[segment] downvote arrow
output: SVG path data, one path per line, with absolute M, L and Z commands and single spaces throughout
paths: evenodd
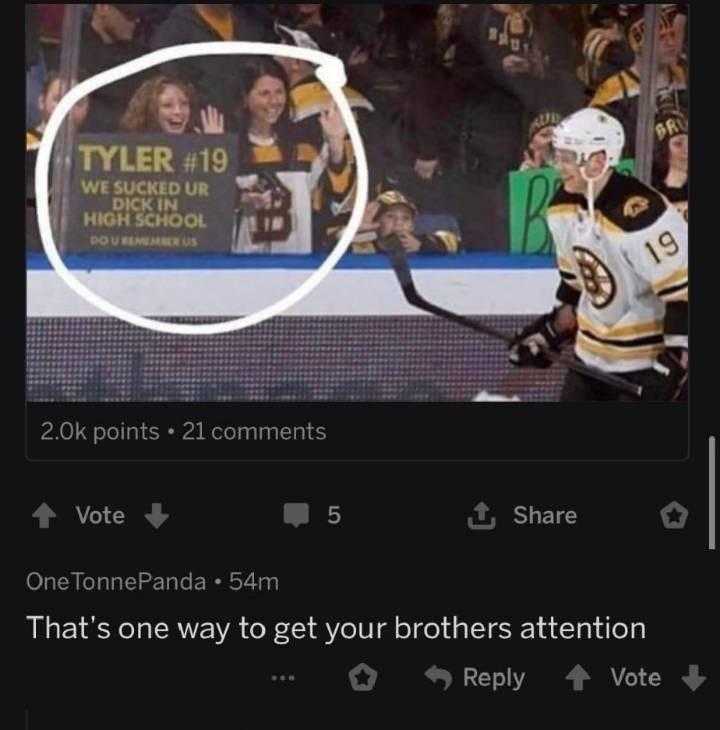
M 581 665 L 577 665 L 567 676 L 565 680 L 573 682 L 573 690 L 576 692 L 580 692 L 584 691 L 584 683 L 592 678 Z
M 683 681 L 688 687 L 694 693 L 704 684 L 707 679 L 705 676 L 700 676 L 699 665 L 691 665 L 689 668 L 688 676 L 681 677 Z
M 145 517 L 148 521 L 155 529 L 159 530 L 165 522 L 169 519 L 169 515 L 162 512 L 162 503 L 153 503 L 152 510 L 149 514 L 145 514 Z

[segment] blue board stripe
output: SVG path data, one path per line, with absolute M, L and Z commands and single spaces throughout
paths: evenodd
M 322 262 L 323 258 L 319 256 L 240 256 L 212 255 L 179 256 L 155 255 L 116 255 L 107 256 L 95 255 L 72 255 L 65 258 L 66 267 L 75 271 L 152 270 L 264 270 L 271 269 L 314 271 Z M 514 256 L 490 253 L 477 253 L 448 257 L 414 257 L 411 261 L 413 270 L 470 270 L 475 269 L 540 270 L 554 269 L 556 265 L 553 257 L 543 256 Z M 385 256 L 347 256 L 338 266 L 338 270 L 387 270 L 389 266 Z M 27 257 L 27 268 L 31 271 L 47 271 L 52 268 L 44 254 L 30 253 Z

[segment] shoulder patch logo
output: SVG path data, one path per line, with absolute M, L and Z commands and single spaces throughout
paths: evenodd
M 646 212 L 650 209 L 650 202 L 647 198 L 640 196 L 632 196 L 625 204 L 623 213 L 625 217 L 634 219 Z

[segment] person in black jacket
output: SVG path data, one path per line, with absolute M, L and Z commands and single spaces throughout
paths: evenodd
M 643 5 L 629 12 L 626 27 L 628 41 L 637 57 L 633 65 L 608 78 L 598 89 L 589 106 L 602 109 L 621 121 L 624 127 L 626 136 L 625 157 L 634 157 L 640 106 L 641 81 L 640 76 L 641 61 L 645 45 L 645 20 Z M 655 108 L 659 112 L 689 113 L 689 72 L 686 60 L 682 54 L 682 39 L 676 23 L 680 11 L 675 5 L 661 5 L 657 60 L 657 73 L 655 97 Z
M 83 25 L 80 54 L 80 66 L 86 76 L 93 76 L 146 54 L 149 49 L 142 40 L 139 29 L 145 5 L 140 4 L 94 4 L 92 14 Z M 136 89 L 147 77 L 146 73 L 129 77 L 105 86 L 93 94 L 90 113 L 84 131 L 96 133 L 116 131 L 120 120 Z
M 272 42 L 272 34 L 258 19 L 256 15 L 246 12 L 232 4 L 179 4 L 157 29 L 151 42 L 152 50 L 184 44 L 225 41 Z M 219 109 L 228 120 L 232 119 L 238 87 L 238 80 L 243 72 L 243 57 L 218 57 L 204 56 L 175 61 L 163 66 L 162 73 L 180 78 L 193 85 L 198 94 L 201 106 L 211 105 Z
M 26 127 L 32 127 L 40 123 L 40 115 L 37 105 L 37 100 L 40 95 L 46 71 L 41 52 L 39 28 L 39 21 L 37 9 L 34 5 L 25 3 L 25 59 L 26 81 Z
M 35 169 L 40 147 L 49 121 L 66 92 L 67 87 L 57 72 L 51 72 L 47 77 L 40 96 L 35 100 L 40 118 L 40 123 L 29 128 L 26 132 L 26 245 L 28 249 L 38 251 L 42 249 L 38 227 L 36 209 L 35 186 Z M 86 121 L 91 101 L 86 97 L 76 104 L 67 117 L 77 133 L 82 129 Z
M 591 26 L 586 35 L 583 42 L 584 65 L 579 70 L 579 76 L 590 93 L 594 94 L 599 86 L 612 76 L 633 64 L 635 57 L 624 32 L 623 21 L 619 14 L 619 6 L 599 4 L 593 11 L 589 20 Z

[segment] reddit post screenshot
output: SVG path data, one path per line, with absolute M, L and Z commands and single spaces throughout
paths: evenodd
M 6 414 L 18 437 L 6 456 L 12 507 L 12 606 L 8 631 L 20 647 L 7 727 L 35 730 L 329 727 L 352 725 L 358 716 L 400 728 L 533 725 L 700 728 L 717 699 L 716 392 L 714 235 L 693 206 L 700 251 L 689 244 L 690 4 L 247 4 L 25 4 L 25 215 L 18 250 L 17 293 L 17 411 Z

